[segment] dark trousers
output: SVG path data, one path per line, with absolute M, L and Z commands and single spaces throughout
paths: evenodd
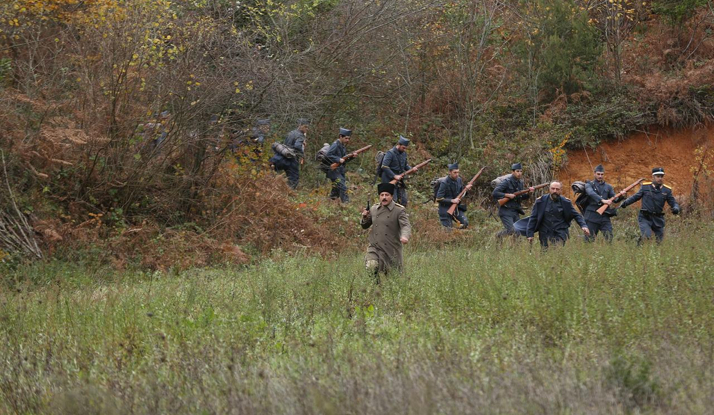
M 292 189 L 296 189 L 299 181 L 299 161 L 296 159 L 287 159 L 280 157 L 282 158 L 273 158 L 274 166 L 276 172 L 285 171 L 288 180 L 288 184 Z
M 602 232 L 604 237 L 606 241 L 611 242 L 613 237 L 613 230 L 611 220 L 610 222 L 609 218 L 604 220 L 598 221 L 591 221 L 586 219 L 586 223 L 588 228 L 590 232 L 590 237 L 586 236 L 585 240 L 589 242 L 594 241 L 598 233 Z
M 650 239 L 654 233 L 657 243 L 661 242 L 664 236 L 665 223 L 664 216 L 657 216 L 640 211 L 638 218 L 638 222 L 641 234 L 640 239 L 638 243 L 642 241 L 642 239 Z
M 349 198 L 347 192 L 346 179 L 344 173 L 339 171 L 339 169 L 335 170 L 328 170 L 326 174 L 328 179 L 332 180 L 332 188 L 329 196 L 332 200 L 339 198 L 342 203 L 349 203 Z
M 406 188 L 405 188 L 401 185 L 398 183 L 395 189 L 393 196 L 395 202 L 400 204 L 405 207 L 407 207 L 408 199 Z
M 542 247 L 546 248 L 550 245 L 564 245 L 567 240 L 569 236 L 568 232 L 547 230 L 540 230 L 539 233 L 539 240 Z
M 518 211 L 513 209 L 500 207 L 499 210 L 499 216 L 503 225 L 504 229 L 495 235 L 500 238 L 510 235 L 516 235 L 517 233 L 514 228 L 514 223 L 520 219 L 520 215 Z
M 442 225 L 447 228 L 453 228 L 454 217 L 448 214 L 448 208 L 439 208 L 439 218 Z M 458 228 L 463 229 L 468 227 L 468 220 L 463 211 L 456 209 L 455 214 L 455 218 L 462 225 Z

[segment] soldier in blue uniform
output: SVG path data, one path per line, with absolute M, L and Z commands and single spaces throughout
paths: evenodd
M 293 189 L 297 188 L 299 180 L 299 166 L 303 163 L 306 135 L 310 122 L 306 119 L 302 118 L 297 121 L 298 127 L 294 130 L 289 132 L 283 144 L 289 148 L 294 150 L 296 154 L 296 158 L 287 158 L 280 154 L 275 154 L 270 160 L 276 171 L 285 170 L 288 180 L 288 185 Z
M 255 126 L 252 128 L 250 137 L 252 141 L 256 144 L 260 145 L 264 144 L 265 139 L 270 133 L 271 128 L 269 119 L 257 119 Z
M 614 215 L 614 211 L 609 208 L 601 215 L 596 211 L 604 204 L 610 205 L 621 200 L 621 198 L 616 199 L 611 203 L 608 199 L 613 198 L 615 194 L 613 187 L 604 180 L 605 171 L 603 165 L 598 165 L 594 170 L 594 180 L 587 182 L 585 186 L 585 192 L 589 199 L 585 211 L 583 215 L 591 234 L 585 241 L 593 241 L 599 232 L 602 231 L 604 237 L 607 241 L 611 241 L 613 236 L 613 229 L 610 217 Z
M 680 208 L 673 195 L 671 187 L 664 184 L 664 168 L 656 167 L 652 169 L 652 182 L 643 182 L 638 192 L 625 200 L 620 206 L 624 208 L 642 199 L 641 208 L 638 217 L 638 222 L 641 232 L 640 243 L 644 237 L 648 239 L 655 235 L 657 242 L 661 242 L 664 236 L 665 221 L 664 216 L 664 204 L 668 203 L 673 214 L 679 214 Z
M 507 203 L 499 207 L 498 213 L 503 225 L 504 229 L 497 234 L 497 237 L 501 238 L 508 235 L 515 235 L 517 234 L 514 228 L 513 224 L 520 219 L 520 215 L 525 214 L 521 206 L 521 202 L 528 199 L 535 189 L 529 186 L 529 193 L 523 194 L 515 197 L 514 193 L 525 189 L 522 180 L 523 171 L 521 163 L 516 163 L 511 166 L 512 172 L 510 177 L 502 181 L 494 190 L 492 194 L 493 198 L 497 201 L 504 198 L 510 199 Z
M 454 216 L 448 215 L 448 210 L 453 204 L 461 202 L 458 196 L 464 189 L 464 187 L 459 168 L 458 163 L 448 164 L 449 174 L 445 179 L 441 180 L 436 196 L 436 202 L 438 202 L 438 211 L 441 224 L 445 227 L 451 229 L 453 221 L 457 221 L 459 225 L 456 227 L 462 229 L 468 227 L 468 220 L 464 214 L 465 208 L 460 205 L 454 212 Z M 470 190 L 472 186 L 467 184 L 466 189 Z
M 537 199 L 533 207 L 531 215 L 529 219 L 526 235 L 529 241 L 533 240 L 536 230 L 539 234 L 539 240 L 542 247 L 547 248 L 549 244 L 559 244 L 563 245 L 569 238 L 569 227 L 574 218 L 579 225 L 587 237 L 591 234 L 583 218 L 575 208 L 570 200 L 561 196 L 562 186 L 560 182 L 555 181 L 550 184 L 549 193 Z
M 382 183 L 387 183 L 394 179 L 397 179 L 394 196 L 395 201 L 405 207 L 407 206 L 408 198 L 406 190 L 406 186 L 403 181 L 403 173 L 412 168 L 408 165 L 406 148 L 410 145 L 410 140 L 400 135 L 397 145 L 385 153 L 382 163 Z
M 334 200 L 339 197 L 342 203 L 348 203 L 349 199 L 347 192 L 346 180 L 345 173 L 344 158 L 347 154 L 346 145 L 350 142 L 352 131 L 344 128 L 340 128 L 338 137 L 329 148 L 324 159 L 326 164 L 340 163 L 340 166 L 333 170 L 327 165 L 326 175 L 332 182 L 332 189 L 330 195 L 330 199 Z

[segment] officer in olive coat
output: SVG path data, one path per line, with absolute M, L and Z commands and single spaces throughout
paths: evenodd
M 395 270 L 401 272 L 403 264 L 402 246 L 407 243 L 411 237 L 411 227 L 406 209 L 393 201 L 394 185 L 390 183 L 382 183 L 378 185 L 379 203 L 372 205 L 369 210 L 363 208 L 361 223 L 363 229 L 371 228 L 368 239 L 369 243 L 365 259 L 366 268 L 376 279 L 379 284 L 379 275 Z
M 441 180 L 436 196 L 436 201 L 438 204 L 438 211 L 441 224 L 447 228 L 452 228 L 454 220 L 458 223 L 457 228 L 463 229 L 468 227 L 468 220 L 464 213 L 466 208 L 460 204 L 454 212 L 453 216 L 448 213 L 449 208 L 455 203 L 460 203 L 459 195 L 464 189 L 463 181 L 460 175 L 458 163 L 448 164 L 449 173 L 447 177 Z M 467 184 L 466 189 L 470 190 L 472 186 Z
M 341 164 L 334 170 L 328 166 L 326 172 L 326 177 L 332 181 L 332 189 L 330 195 L 330 199 L 334 200 L 339 197 L 342 203 L 349 203 L 349 197 L 347 193 L 346 178 L 345 159 L 344 158 L 347 154 L 346 146 L 351 140 L 352 131 L 344 128 L 340 128 L 338 137 L 329 148 L 325 155 L 325 163 L 329 164 L 336 163 Z
M 583 215 L 591 234 L 589 237 L 586 237 L 586 241 L 592 241 L 601 230 L 606 241 L 612 241 L 613 231 L 610 217 L 615 215 L 614 209 L 609 208 L 601 215 L 596 211 L 604 204 L 610 205 L 613 203 L 619 202 L 622 198 L 618 198 L 610 202 L 609 199 L 614 197 L 615 193 L 613 187 L 604 180 L 605 171 L 603 165 L 598 165 L 594 170 L 594 180 L 587 182 L 585 186 L 585 192 L 589 199 Z
M 402 181 L 404 173 L 412 168 L 408 165 L 406 148 L 410 145 L 410 140 L 402 136 L 400 136 L 397 144 L 391 149 L 387 151 L 383 159 L 381 168 L 382 174 L 381 178 L 383 183 L 387 183 L 395 179 L 397 180 L 395 188 L 394 199 L 399 203 L 406 207 L 408 202 L 408 197 L 405 183 Z
M 664 236 L 665 223 L 664 212 L 664 207 L 665 203 L 669 204 L 672 213 L 676 215 L 680 213 L 680 207 L 673 195 L 671 187 L 664 184 L 664 169 L 661 167 L 656 167 L 652 169 L 652 182 L 643 182 L 638 192 L 625 200 L 619 207 L 624 208 L 642 199 L 641 208 L 638 217 L 638 222 L 641 233 L 640 242 L 643 238 L 648 239 L 655 235 L 657 242 L 661 242 Z

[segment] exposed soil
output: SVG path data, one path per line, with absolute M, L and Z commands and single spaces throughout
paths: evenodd
M 677 199 L 686 201 L 691 195 L 694 179 L 694 172 L 701 168 L 701 156 L 698 161 L 695 151 L 700 148 L 706 151 L 709 164 L 714 156 L 714 124 L 688 130 L 680 130 L 652 129 L 648 132 L 638 132 L 622 140 L 604 143 L 593 149 L 568 152 L 568 163 L 558 176 L 564 183 L 567 197 L 573 196 L 569 185 L 576 180 L 592 180 L 594 167 L 601 163 L 605 168 L 605 179 L 614 186 L 616 192 L 640 178 L 650 180 L 652 167 L 663 167 L 665 171 L 665 184 L 671 186 Z M 699 196 L 709 195 L 709 189 L 702 189 Z

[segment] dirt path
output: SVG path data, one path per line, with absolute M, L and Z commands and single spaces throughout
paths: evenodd
M 692 190 L 694 170 L 699 167 L 694 151 L 699 147 L 714 149 L 714 124 L 704 127 L 678 131 L 660 129 L 636 133 L 620 141 L 604 143 L 593 150 L 568 152 L 568 163 L 558 176 L 563 181 L 569 197 L 571 197 L 570 184 L 576 180 L 592 180 L 594 167 L 601 163 L 605 168 L 607 181 L 613 185 L 617 191 L 640 178 L 650 179 L 652 167 L 662 166 L 665 170 L 665 183 L 672 187 L 675 195 L 679 198 L 687 198 Z

